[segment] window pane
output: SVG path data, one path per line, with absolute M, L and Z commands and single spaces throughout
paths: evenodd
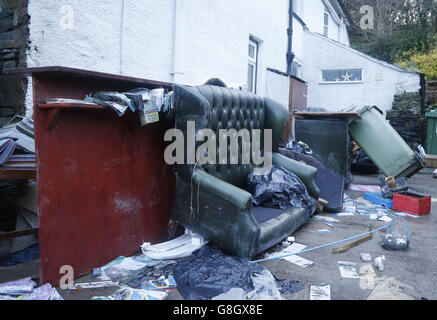
M 345 82 L 362 81 L 362 69 L 341 69 L 337 70 L 323 70 L 322 73 L 322 81 L 325 82 Z
M 254 65 L 250 64 L 248 64 L 248 79 L 247 81 L 248 91 L 253 92 L 254 86 Z
M 326 27 L 329 23 L 329 14 L 325 12 L 324 15 L 324 24 Z
M 255 58 L 255 47 L 251 45 L 249 45 L 249 57 L 254 58 Z

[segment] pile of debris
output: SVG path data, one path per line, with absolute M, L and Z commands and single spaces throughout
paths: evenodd
M 33 120 L 25 118 L 19 122 L 7 125 L 0 129 L 0 166 L 3 168 L 35 168 L 35 150 L 34 127 Z

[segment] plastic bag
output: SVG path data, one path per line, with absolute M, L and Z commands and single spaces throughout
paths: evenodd
M 302 290 L 304 287 L 303 282 L 280 279 L 276 277 L 265 268 L 257 263 L 252 263 L 247 259 L 225 255 L 219 250 L 208 246 L 204 246 L 199 250 L 194 252 L 193 255 L 186 259 L 177 263 L 173 269 L 173 275 L 180 293 L 187 300 L 205 300 L 214 298 L 217 300 L 226 297 L 236 296 L 242 298 L 249 298 L 242 294 L 241 289 L 245 293 L 250 293 L 250 298 L 260 298 L 273 299 L 279 295 L 272 287 L 273 278 L 279 292 L 283 294 L 289 294 Z M 270 273 L 272 278 L 268 278 L 266 272 Z M 232 290 L 230 289 L 240 288 L 240 290 Z
M 381 246 L 388 250 L 404 250 L 404 251 L 408 250 L 409 246 L 412 236 L 411 231 L 409 225 L 405 219 L 401 217 L 398 217 L 392 221 L 390 226 L 387 232 L 382 235 L 382 239 Z
M 263 270 L 260 274 L 254 274 L 252 277 L 253 284 L 255 289 L 247 294 L 247 300 L 283 300 L 280 292 L 276 284 L 276 282 L 271 272 L 267 270 Z
M 111 297 L 115 300 L 163 300 L 167 298 L 168 297 L 168 293 L 167 292 L 152 290 L 144 290 L 129 288 L 126 287 L 119 290 L 114 293 Z
M 253 203 L 257 206 L 282 209 L 292 208 L 297 207 L 305 209 L 308 219 L 314 209 L 314 204 L 311 200 L 307 190 L 305 186 L 299 178 L 295 174 L 290 172 L 279 166 L 271 166 L 270 168 L 266 169 L 264 174 L 260 174 L 254 170 L 248 177 L 248 187 L 253 196 Z
M 267 270 L 263 270 L 261 273 L 252 275 L 252 279 L 254 287 L 253 291 L 247 293 L 243 289 L 239 288 L 231 288 L 228 292 L 224 293 L 212 298 L 211 300 L 283 300 L 280 292 L 276 284 L 276 281 L 271 273 Z
M 290 139 L 286 145 L 286 148 L 302 154 L 308 155 L 312 155 L 313 153 L 312 149 L 305 143 L 301 141 L 299 141 L 299 142 L 293 139 Z

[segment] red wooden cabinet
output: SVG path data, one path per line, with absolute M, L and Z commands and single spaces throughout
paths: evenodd
M 172 168 L 164 163 L 164 132 L 172 126 L 163 116 L 160 122 L 142 127 L 137 115 L 128 110 L 122 118 L 113 111 L 103 107 L 72 105 L 47 105 L 42 102 L 46 99 L 60 98 L 83 99 L 86 94 L 102 90 L 123 91 L 140 87 L 153 88 L 162 87 L 171 89 L 171 84 L 75 69 L 59 67 L 8 70 L 9 73 L 32 73 L 33 89 L 37 171 L 41 282 L 59 286 L 60 267 L 67 264 L 73 267 L 75 278 L 122 255 L 131 255 L 140 251 L 140 246 L 144 241 L 155 242 L 160 241 L 169 219 L 172 208 L 175 180 Z

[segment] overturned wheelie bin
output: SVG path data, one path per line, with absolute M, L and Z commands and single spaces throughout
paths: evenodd
M 420 153 L 411 149 L 384 117 L 382 111 L 375 106 L 371 107 L 364 107 L 357 112 L 361 115 L 361 119 L 354 120 L 349 126 L 349 132 L 354 141 L 363 149 L 368 156 L 385 176 L 402 177 L 409 178 L 424 167 L 424 161 Z

